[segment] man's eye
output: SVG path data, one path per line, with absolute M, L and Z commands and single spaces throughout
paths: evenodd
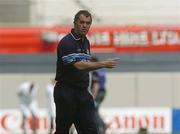
M 89 22 L 80 21 L 81 24 L 85 24 L 86 23 L 88 25 L 91 23 Z
M 90 25 L 91 23 L 90 22 L 86 22 L 86 24 Z

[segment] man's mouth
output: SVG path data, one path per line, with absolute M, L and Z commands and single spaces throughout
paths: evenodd
M 87 32 L 87 29 L 82 29 L 82 32 Z

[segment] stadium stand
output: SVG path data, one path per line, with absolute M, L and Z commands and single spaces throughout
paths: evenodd
M 0 21 L 1 25 L 38 25 L 42 26 L 42 25 L 46 26 L 61 25 L 71 25 L 72 17 L 77 10 L 82 9 L 86 9 L 90 10 L 93 14 L 94 19 L 93 23 L 96 25 L 156 25 L 161 24 L 172 25 L 176 25 L 180 23 L 179 15 L 180 11 L 180 4 L 179 0 L 173 0 L 175 1 L 168 0 L 164 1 L 164 0 L 121 0 L 122 1 L 116 0 L 26 0 L 28 1 L 18 0 L 15 1 L 11 0 L 0 0 L 0 17 L 1 15 Z
M 179 4 L 178 0 L 174 0 L 173 2 L 170 0 L 165 1 L 163 0 L 124 0 L 118 1 L 120 0 L 59 0 L 61 1 L 55 0 L 48 0 L 44 1 L 39 1 L 37 4 L 42 7 L 41 14 L 46 22 L 45 24 L 52 25 L 61 24 L 70 25 L 72 21 L 71 17 L 76 10 L 81 9 L 87 9 L 91 11 L 93 13 L 94 21 L 93 23 L 96 25 L 143 25 L 172 24 L 178 24 L 179 22 L 178 17 L 180 4 Z M 64 13 L 68 13 L 65 16 Z
M 30 19 L 29 15 L 31 14 L 30 11 L 30 3 L 29 1 L 19 0 L 0 0 L 0 24 L 1 26 L 20 25 L 29 25 L 30 21 Z
M 178 0 L 173 1 L 169 0 L 163 1 L 165 0 L 120 0 L 122 1 L 116 0 L 78 0 L 80 1 L 90 9 L 98 16 L 99 16 L 101 20 L 99 24 L 102 25 L 130 25 L 149 24 L 147 25 L 158 24 L 179 24 L 178 20 L 174 22 L 178 17 L 178 10 L 179 4 Z

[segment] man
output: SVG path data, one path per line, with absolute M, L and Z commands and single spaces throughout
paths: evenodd
M 101 61 L 95 62 L 90 62 L 91 57 L 90 54 L 90 47 L 88 39 L 86 37 L 92 22 L 92 18 L 90 13 L 85 10 L 81 10 L 74 16 L 74 27 L 71 31 L 71 33 L 67 34 L 60 42 L 57 48 L 57 61 L 56 78 L 55 78 L 57 82 L 54 89 L 54 96 L 56 108 L 56 129 L 55 134 L 68 134 L 70 128 L 73 122 L 79 134 L 98 134 L 98 132 L 95 115 L 96 114 L 94 102 L 92 95 L 88 92 L 89 80 L 89 71 L 94 70 L 101 68 L 114 68 L 117 63 L 117 59 L 109 59 Z
M 38 113 L 37 106 L 36 96 L 37 94 L 37 89 L 34 84 L 33 82 L 29 81 L 23 81 L 25 82 L 21 83 L 17 90 L 17 92 L 20 102 L 20 108 L 22 115 L 22 126 L 24 133 L 25 134 L 26 132 L 26 121 L 30 114 L 32 117 L 32 129 L 34 134 L 36 133 L 36 127 L 37 111 Z
M 47 102 L 48 106 L 47 104 L 48 109 L 49 123 L 50 123 L 49 128 L 49 134 L 52 134 L 55 127 L 55 123 L 54 125 L 55 121 L 55 106 L 54 99 L 53 95 L 54 91 L 55 80 L 53 78 L 50 83 L 47 84 L 46 89 Z

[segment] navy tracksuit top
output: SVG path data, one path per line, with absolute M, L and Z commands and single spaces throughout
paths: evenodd
M 87 38 L 85 36 L 85 38 L 82 42 L 82 39 L 80 38 L 75 34 L 73 29 L 72 28 L 71 33 L 68 34 L 59 42 L 57 50 L 57 62 L 56 75 L 55 80 L 62 84 L 67 84 L 70 86 L 76 87 L 79 88 L 87 88 L 89 85 L 89 71 L 84 70 L 80 70 L 76 69 L 73 65 L 75 62 L 82 61 L 89 61 L 91 57 L 90 54 L 90 44 Z

